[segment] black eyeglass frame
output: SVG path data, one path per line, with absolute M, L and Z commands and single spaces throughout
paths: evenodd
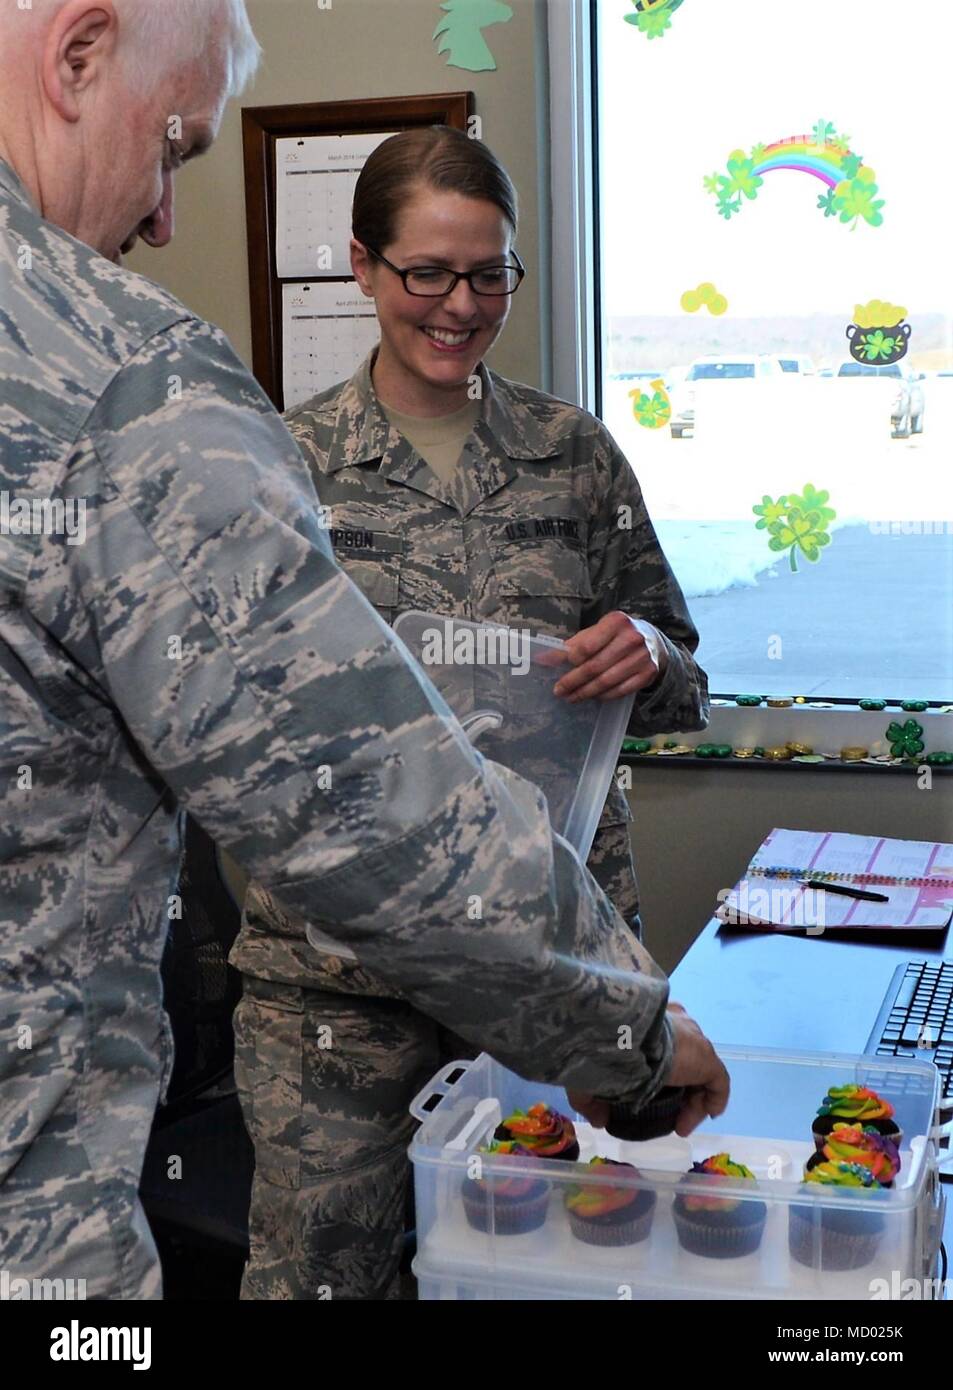
M 453 294 L 460 280 L 466 280 L 472 293 L 480 297 L 490 297 L 494 298 L 509 297 L 517 292 L 526 274 L 526 270 L 516 252 L 510 253 L 516 261 L 516 265 L 498 264 L 483 266 L 469 272 L 457 272 L 448 267 L 427 265 L 423 265 L 402 269 L 396 266 L 373 247 L 362 243 L 369 253 L 401 278 L 405 292 L 412 297 L 437 298 L 446 298 Z M 407 279 L 413 272 L 439 270 L 455 277 L 449 288 L 433 294 L 426 294 L 408 289 Z M 495 293 L 477 290 L 473 283 L 473 276 L 487 271 L 502 268 L 518 273 L 517 284 L 510 290 Z

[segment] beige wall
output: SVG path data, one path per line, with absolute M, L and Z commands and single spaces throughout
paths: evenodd
M 484 34 L 498 65 L 496 72 L 472 73 L 448 65 L 430 38 L 443 12 L 436 0 L 331 0 L 330 10 L 319 9 L 316 0 L 249 0 L 248 11 L 265 55 L 255 86 L 228 108 L 219 141 L 210 154 L 177 175 L 177 235 L 171 246 L 159 253 L 141 245 L 128 260 L 129 267 L 162 283 L 199 314 L 222 326 L 249 367 L 251 356 L 240 107 L 473 90 L 486 141 L 507 166 L 522 201 L 519 251 L 530 273 L 517 298 L 505 333 L 490 362 L 501 373 L 544 388 L 548 381 L 547 338 L 541 327 L 540 273 L 546 262 L 547 219 L 540 220 L 540 179 L 545 207 L 546 170 L 539 167 L 540 147 L 547 152 L 546 134 L 537 128 L 546 115 L 545 14 L 542 0 L 509 0 L 515 16 L 509 23 L 488 28 Z

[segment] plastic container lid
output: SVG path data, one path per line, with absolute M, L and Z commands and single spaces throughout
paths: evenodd
M 575 848 L 583 862 L 587 858 L 604 805 L 634 701 L 634 696 L 603 702 L 591 699 L 573 705 L 553 695 L 553 689 L 568 663 L 562 641 L 517 629 L 412 611 L 400 616 L 393 627 L 446 701 L 479 752 L 539 786 L 547 798 L 552 828 Z

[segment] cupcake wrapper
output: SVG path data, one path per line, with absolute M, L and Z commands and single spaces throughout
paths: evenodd
M 527 1233 L 542 1226 L 546 1218 L 551 1189 L 547 1185 L 544 1190 L 535 1196 L 531 1195 L 523 1199 L 509 1200 L 497 1196 L 494 1200 L 490 1194 L 477 1189 L 478 1196 L 464 1188 L 463 1201 L 466 1216 L 470 1226 L 486 1234 L 506 1235 Z
M 566 1210 L 573 1235 L 582 1242 L 593 1246 L 616 1247 L 632 1245 L 647 1239 L 650 1234 L 656 1205 L 654 1199 L 641 1213 L 616 1222 L 597 1221 L 581 1217 L 571 1210 Z M 626 1214 L 624 1208 L 618 1215 L 625 1218 Z
M 819 1241 L 820 1269 L 827 1271 L 845 1271 L 863 1267 L 872 1260 L 880 1243 L 884 1218 L 877 1213 L 826 1212 L 821 1216 Z M 789 1222 L 789 1250 L 795 1260 L 809 1268 L 815 1268 L 815 1233 L 818 1229 L 812 1209 L 808 1214 L 803 1207 L 791 1207 Z
M 720 1224 L 714 1225 L 704 1220 L 704 1213 L 687 1214 L 675 1206 L 673 1212 L 679 1241 L 682 1247 L 691 1253 L 711 1258 L 737 1258 L 754 1252 L 760 1246 L 766 1219 L 766 1207 L 761 1203 L 762 1209 L 756 1220 L 750 1220 L 744 1224 L 730 1224 L 724 1221 Z

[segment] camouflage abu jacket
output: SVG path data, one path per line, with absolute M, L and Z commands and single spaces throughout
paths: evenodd
M 257 880 L 303 917 L 322 916 L 375 974 L 427 1013 L 524 1074 L 639 1103 L 662 1085 L 671 1054 L 667 983 L 570 850 L 551 837 L 544 803 L 534 787 L 483 760 L 365 598 L 334 562 L 311 477 L 283 423 L 222 336 L 155 285 L 108 262 L 42 218 L 14 173 L 0 162 L 0 1262 L 11 1278 L 85 1278 L 88 1298 L 157 1296 L 158 1261 L 137 1194 L 144 1150 L 168 1057 L 158 973 L 180 853 L 182 806 Z M 474 894 L 485 904 L 481 921 L 467 913 Z

